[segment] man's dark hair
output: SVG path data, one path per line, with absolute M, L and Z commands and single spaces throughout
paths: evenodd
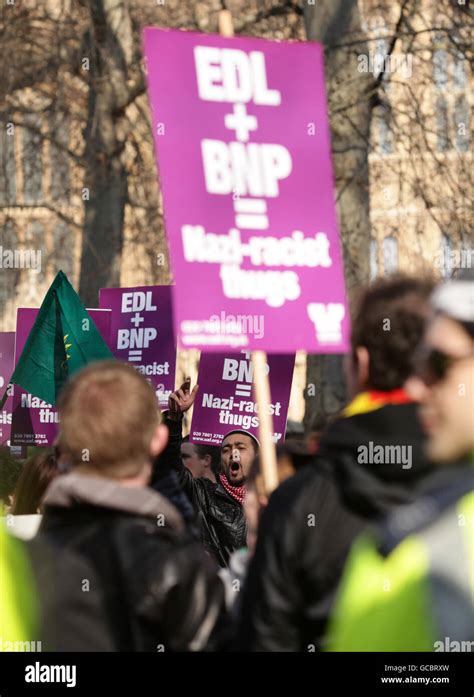
M 428 299 L 434 287 L 430 279 L 418 279 L 402 276 L 396 276 L 391 278 L 377 281 L 366 289 L 359 302 L 353 324 L 351 342 L 353 355 L 356 359 L 356 347 L 365 347 L 370 354 L 368 384 L 369 389 L 385 391 L 401 388 L 411 373 L 413 354 L 421 340 L 424 330 L 424 324 L 429 311 Z
M 199 458 L 202 459 L 208 455 L 210 456 L 211 460 L 211 468 L 216 478 L 219 474 L 221 469 L 221 457 L 220 448 L 216 446 L 201 444 L 193 443 L 194 447 Z

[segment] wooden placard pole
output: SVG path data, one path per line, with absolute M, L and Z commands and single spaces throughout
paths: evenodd
M 234 33 L 233 22 L 231 12 L 228 10 L 221 10 L 219 14 L 219 31 L 220 35 L 227 37 L 233 37 Z
M 263 351 L 253 351 L 252 358 L 254 376 L 255 394 L 258 407 L 259 425 L 260 457 L 260 462 L 264 484 L 267 496 L 279 485 L 275 445 L 273 441 L 273 420 L 270 411 L 270 405 L 271 403 L 269 381 L 266 362 L 266 353 Z
M 273 442 L 273 421 L 270 411 L 270 392 L 268 375 L 266 369 L 266 353 L 262 351 L 253 351 L 252 356 L 256 400 L 258 405 L 259 423 L 260 460 L 265 490 L 268 496 L 279 484 L 275 446 Z M 233 22 L 231 12 L 227 10 L 221 10 L 219 14 L 219 34 L 226 37 L 234 37 Z

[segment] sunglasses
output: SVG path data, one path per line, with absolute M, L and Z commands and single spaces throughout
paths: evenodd
M 470 355 L 459 357 L 454 357 L 436 349 L 423 348 L 415 359 L 414 372 L 419 377 L 428 385 L 433 384 L 444 379 L 452 366 L 459 361 L 471 356 Z

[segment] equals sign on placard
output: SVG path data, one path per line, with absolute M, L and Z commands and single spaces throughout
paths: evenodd
M 129 361 L 132 362 L 137 362 L 142 360 L 142 351 L 140 350 L 130 350 L 128 356 L 129 354 Z
M 263 230 L 268 228 L 269 222 L 267 214 L 267 202 L 263 199 L 238 198 L 234 200 L 234 204 L 236 227 L 240 229 L 244 229 Z
M 237 384 L 235 393 L 237 397 L 238 396 L 250 397 L 251 395 L 252 385 L 250 384 Z

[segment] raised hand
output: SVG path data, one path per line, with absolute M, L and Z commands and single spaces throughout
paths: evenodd
M 171 418 L 178 418 L 193 405 L 199 386 L 196 384 L 192 390 L 190 390 L 191 385 L 191 381 L 190 377 L 187 377 L 178 390 L 172 393 L 169 398 L 169 410 Z

